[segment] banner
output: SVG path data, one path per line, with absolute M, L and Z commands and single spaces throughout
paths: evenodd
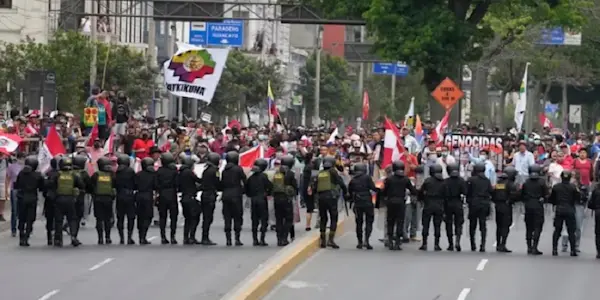
M 92 127 L 96 124 L 98 117 L 98 108 L 96 107 L 87 107 L 84 109 L 83 122 L 86 127 Z
M 165 86 L 168 91 L 175 96 L 192 98 L 211 103 L 213 97 L 221 76 L 227 60 L 229 49 L 213 49 L 203 48 L 187 44 L 178 43 L 178 49 L 175 55 L 169 60 L 165 62 L 163 66 Z
M 490 160 L 494 165 L 497 172 L 502 171 L 504 159 L 503 156 L 503 136 L 496 135 L 476 134 L 461 134 L 449 133 L 444 135 L 444 145 L 448 146 L 453 156 L 463 165 L 471 158 L 471 161 L 479 159 L 479 154 L 481 150 L 488 150 Z

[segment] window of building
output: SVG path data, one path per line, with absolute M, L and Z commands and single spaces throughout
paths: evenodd
M 11 9 L 12 7 L 12 0 L 0 0 L 0 9 Z

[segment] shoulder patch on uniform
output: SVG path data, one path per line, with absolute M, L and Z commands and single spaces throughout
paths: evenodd
M 496 184 L 496 189 L 498 190 L 502 190 L 506 189 L 506 185 L 504 184 Z

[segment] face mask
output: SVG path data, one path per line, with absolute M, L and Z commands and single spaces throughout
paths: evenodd
M 541 141 L 539 140 L 534 140 L 534 144 L 539 145 L 541 144 Z
M 263 141 L 267 139 L 267 136 L 263 134 L 259 134 L 258 136 L 259 140 L 263 140 Z
M 480 159 L 482 160 L 486 160 L 487 159 L 487 155 L 480 155 Z
M 170 143 L 174 143 L 176 141 L 174 139 L 170 139 L 168 140 Z
M 442 155 L 443 157 L 447 157 L 449 153 L 447 152 L 443 152 Z

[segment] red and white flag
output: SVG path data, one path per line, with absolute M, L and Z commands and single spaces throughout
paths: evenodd
M 443 142 L 444 134 L 446 131 L 448 127 L 450 112 L 452 110 L 447 110 L 444 116 L 440 122 L 436 126 L 434 131 L 430 134 L 430 139 L 436 142 L 436 144 L 440 144 Z
M 251 168 L 254 164 L 255 161 L 260 158 L 264 158 L 264 151 L 263 147 L 259 145 L 252 148 L 242 153 L 240 153 L 239 158 L 239 166 L 243 167 L 244 168 Z
M 50 166 L 51 159 L 66 153 L 65 148 L 60 136 L 56 130 L 55 126 L 51 126 L 48 130 L 47 136 L 45 140 L 42 149 L 38 152 L 39 170 L 40 172 L 45 173 Z
M 0 136 L 0 152 L 7 154 L 9 154 L 15 151 L 19 146 L 22 140 L 22 138 L 15 134 L 7 134 L 1 133 Z
M 366 120 L 368 119 L 369 109 L 369 99 L 368 92 L 365 90 L 363 94 L 363 99 L 362 116 L 362 120 Z
M 554 128 L 553 124 L 549 118 L 548 119 L 544 113 L 540 113 L 539 116 L 539 121 L 541 125 L 542 123 L 542 127 L 546 128 L 550 128 L 550 129 Z
M 99 136 L 98 124 L 96 123 L 92 128 L 89 135 L 87 141 L 86 139 L 85 146 L 88 147 L 93 147 L 94 143 L 94 142 Z
M 115 136 L 113 132 L 111 130 L 111 133 L 109 137 L 105 142 L 103 149 L 105 155 L 108 154 L 112 154 L 114 149 L 114 142 Z
M 402 141 L 400 137 L 400 133 L 397 127 L 386 117 L 384 123 L 385 132 L 384 141 L 384 148 L 382 161 L 381 168 L 384 169 L 388 166 L 394 161 L 398 160 L 405 151 Z

